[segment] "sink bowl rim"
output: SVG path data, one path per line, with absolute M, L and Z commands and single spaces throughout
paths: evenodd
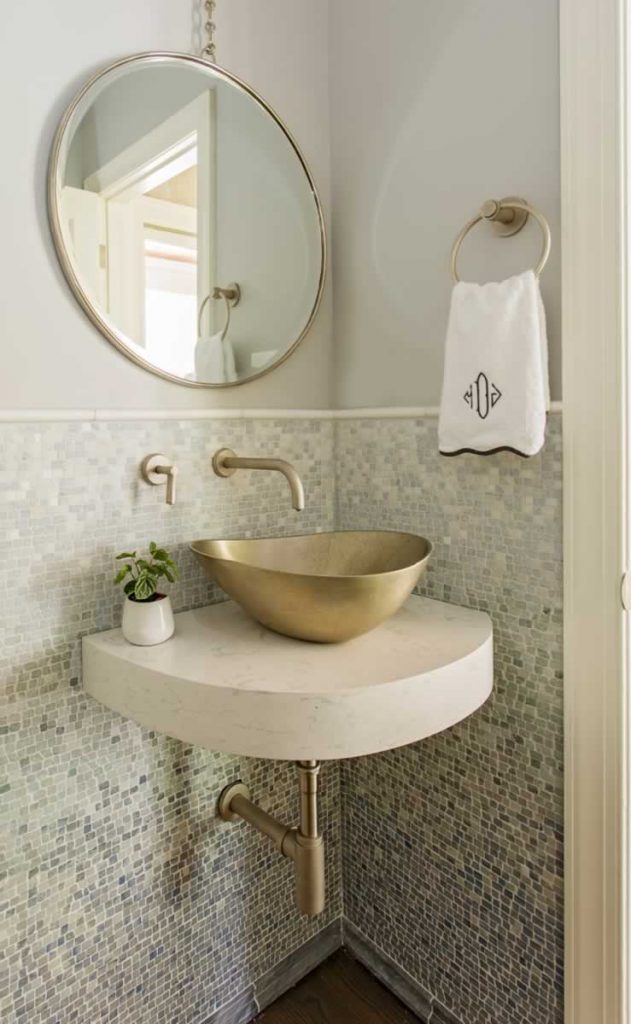
M 430 558 L 434 549 L 433 543 L 424 536 L 407 531 L 395 530 L 326 530 L 315 533 L 300 533 L 272 536 L 246 538 L 242 537 L 225 537 L 203 538 L 190 542 L 189 548 L 194 554 L 214 561 L 244 566 L 250 569 L 260 572 L 299 577 L 316 580 L 368 580 L 385 577 L 406 571 L 422 564 Z M 349 574 L 330 574 L 254 565 L 241 559 L 226 558 L 203 551 L 197 546 L 203 544 L 240 542 L 251 543 L 300 539 L 311 537 L 338 535 L 372 535 L 398 536 L 423 541 L 427 548 L 422 557 L 401 567 L 380 572 Z

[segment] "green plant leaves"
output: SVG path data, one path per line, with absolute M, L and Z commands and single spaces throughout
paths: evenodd
M 152 597 L 156 592 L 157 588 L 157 578 L 151 573 L 145 572 L 141 572 L 135 581 L 134 594 L 137 601 L 145 601 Z
M 116 556 L 116 561 L 126 559 L 128 563 L 120 568 L 113 579 L 116 586 L 130 577 L 123 588 L 126 595 L 138 601 L 146 601 L 151 599 L 157 591 L 158 583 L 161 577 L 165 578 L 171 583 L 175 582 L 179 574 L 177 565 L 166 549 L 159 547 L 153 540 L 149 545 L 150 561 L 145 558 L 137 558 L 137 552 L 124 552 Z

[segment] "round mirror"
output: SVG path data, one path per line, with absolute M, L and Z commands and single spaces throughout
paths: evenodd
M 201 59 L 189 55 L 154 53 L 124 59 L 95 76 L 70 105 L 56 133 L 49 174 L 49 210 L 54 242 L 64 272 L 80 304 L 105 336 L 131 359 L 160 376 L 192 386 L 225 387 L 257 378 L 283 361 L 301 341 L 315 317 L 324 282 L 326 248 L 322 212 L 312 177 L 293 139 L 269 106 L 239 79 Z

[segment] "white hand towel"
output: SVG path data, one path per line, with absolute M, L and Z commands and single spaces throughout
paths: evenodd
M 211 336 L 203 336 L 198 339 L 195 349 L 195 380 L 207 383 L 230 383 L 237 380 L 234 353 L 232 345 L 228 338 L 222 338 L 221 332 Z
M 509 450 L 523 456 L 532 456 L 542 449 L 545 438 L 546 413 L 549 408 L 548 356 L 545 315 L 538 279 L 532 270 L 498 283 L 479 284 L 459 282 L 453 288 L 446 345 L 444 377 L 439 423 L 439 448 L 442 455 L 454 455 L 466 452 L 488 454 L 501 450 Z

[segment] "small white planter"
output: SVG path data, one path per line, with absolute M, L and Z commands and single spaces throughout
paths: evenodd
M 160 595 L 156 600 L 148 602 L 139 602 L 126 598 L 123 606 L 122 629 L 123 636 L 129 643 L 140 646 L 150 646 L 159 644 L 167 640 L 174 634 L 175 626 L 172 605 L 168 596 Z

